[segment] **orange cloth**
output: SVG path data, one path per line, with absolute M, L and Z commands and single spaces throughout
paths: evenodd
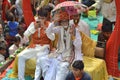
M 118 58 L 118 52 L 120 48 L 120 7 L 119 3 L 120 5 L 120 0 L 115 0 L 116 2 L 116 8 L 117 12 L 116 10 L 117 14 L 116 12 L 117 16 L 115 26 L 115 27 L 108 41 L 107 40 L 106 49 L 106 54 L 105 52 L 106 56 L 105 54 L 107 68 L 108 72 L 108 74 L 113 76 L 116 77 L 120 77 L 120 70 L 118 64 L 118 60 L 119 56 Z
M 0 75 L 0 80 L 6 76 L 7 70 L 12 68 L 13 66 L 14 60 L 8 67 L 8 68 L 3 71 Z
M 46 44 L 50 44 L 51 47 L 51 41 L 47 36 L 44 29 L 42 27 L 40 30 L 40 37 L 38 37 L 39 31 L 37 30 L 31 37 L 31 42 L 29 46 L 30 47 L 35 47 L 36 44 L 41 44 L 42 45 Z M 48 28 L 49 23 L 50 22 L 46 22 L 45 24 Z
M 75 80 L 80 80 L 80 78 L 75 78 Z
M 60 10 L 59 11 L 59 12 L 54 15 L 54 17 L 55 21 L 68 20 L 69 20 L 69 14 L 67 12 Z

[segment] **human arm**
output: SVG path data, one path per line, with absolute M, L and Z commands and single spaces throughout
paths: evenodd
M 36 30 L 34 26 L 34 22 L 32 22 L 24 33 L 25 38 L 26 37 L 30 37 L 30 35 L 34 33 Z
M 49 39 L 53 41 L 55 40 L 55 34 L 54 34 L 56 30 L 54 30 L 54 26 L 55 26 L 53 22 L 51 23 L 50 23 L 46 30 L 46 34 Z
M 60 31 L 60 27 L 58 26 L 59 27 L 55 27 L 55 23 L 53 21 L 52 24 L 51 22 L 46 30 L 47 35 L 48 34 L 55 33 L 59 33 Z

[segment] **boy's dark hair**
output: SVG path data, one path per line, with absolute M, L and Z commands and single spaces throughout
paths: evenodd
M 21 41 L 21 40 L 19 36 L 15 36 L 13 40 L 15 42 Z
M 49 16 L 48 15 L 48 10 L 46 10 L 43 8 L 41 8 L 38 12 L 38 16 L 45 17 Z
M 6 17 L 8 21 L 13 21 L 14 19 L 15 18 L 13 13 L 9 11 L 6 13 Z
M 110 28 L 111 25 L 107 26 L 109 25 L 104 25 L 106 26 L 102 26 L 102 32 L 112 32 Z
M 44 9 L 47 10 L 49 11 L 47 12 L 51 12 L 51 11 L 53 8 L 53 6 L 52 6 L 48 4 L 49 5 L 44 6 Z
M 74 63 L 72 65 L 72 67 L 76 69 L 83 70 L 84 69 L 84 65 L 83 61 L 79 60 L 78 60 L 74 61 Z
M 113 22 L 111 22 L 105 18 L 103 19 L 102 32 L 112 32 L 112 25 L 113 27 L 112 23 Z

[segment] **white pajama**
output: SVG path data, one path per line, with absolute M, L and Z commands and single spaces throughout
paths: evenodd
M 56 58 L 49 58 L 48 56 L 44 56 L 40 58 L 39 59 L 39 64 L 36 65 L 40 68 L 38 69 L 37 67 L 36 70 L 37 72 L 35 74 L 35 79 L 33 80 L 40 80 L 40 74 L 42 71 L 42 75 L 44 78 L 44 80 L 65 80 L 66 77 L 69 71 L 69 67 L 68 69 L 69 65 L 69 63 L 67 62 L 62 62 L 60 61 Z
M 31 58 L 37 57 L 37 55 L 42 56 L 46 55 L 50 52 L 49 51 L 48 47 L 49 49 L 48 45 L 46 46 L 47 45 L 43 46 L 38 45 L 37 44 L 35 48 L 29 48 L 21 52 L 18 56 L 18 76 L 19 80 L 26 80 L 24 78 L 25 68 L 25 64 L 26 60 L 30 59 Z
M 69 71 L 69 63 L 67 62 L 59 62 L 58 66 L 57 67 L 56 80 L 65 80 L 66 77 Z
M 35 79 L 33 80 L 40 80 L 40 76 L 42 75 L 40 75 L 41 73 L 44 78 L 44 80 L 55 80 L 56 70 L 57 66 L 56 68 L 58 62 L 57 61 L 56 59 L 52 58 L 48 58 L 47 54 L 46 56 L 44 56 L 38 59 L 38 62 L 36 66 L 35 75 Z

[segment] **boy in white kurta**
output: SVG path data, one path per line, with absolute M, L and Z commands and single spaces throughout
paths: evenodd
M 25 62 L 29 59 L 36 57 L 38 54 L 38 56 L 42 56 L 48 54 L 51 46 L 51 40 L 54 40 L 54 38 L 50 36 L 53 34 L 46 34 L 46 30 L 49 24 L 49 21 L 47 21 L 47 11 L 43 10 L 40 10 L 38 14 L 38 21 L 36 22 L 32 22 L 25 32 L 24 35 L 24 36 L 28 37 L 31 36 L 31 42 L 28 47 L 28 48 L 21 52 L 18 56 L 18 76 L 19 80 L 25 80 L 24 76 L 25 70 Z

